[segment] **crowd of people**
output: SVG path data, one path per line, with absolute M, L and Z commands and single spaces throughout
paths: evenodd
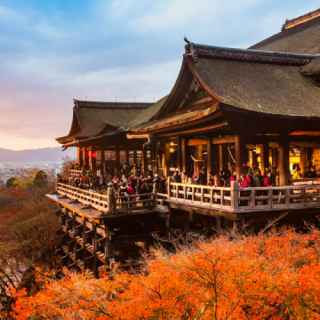
M 166 178 L 150 171 L 146 175 L 138 168 L 134 166 L 130 166 L 126 164 L 121 167 L 118 175 L 112 175 L 109 170 L 102 173 L 100 169 L 94 171 L 82 169 L 78 170 L 79 174 L 69 175 L 63 179 L 63 177 L 58 177 L 59 180 L 80 188 L 95 190 L 101 192 L 106 191 L 108 187 L 112 187 L 118 196 L 127 196 L 139 194 L 145 194 L 150 193 L 156 190 L 161 193 L 166 193 Z M 266 187 L 278 185 L 278 173 L 276 168 L 266 168 L 263 172 L 257 167 L 252 168 L 244 164 L 241 169 L 241 174 L 239 180 L 233 167 L 223 169 L 219 172 L 210 172 L 208 175 L 206 168 L 202 167 L 197 174 L 192 175 L 185 172 L 174 171 L 170 178 L 172 182 L 188 184 L 192 184 L 205 185 L 217 187 L 229 187 L 234 180 L 239 183 L 240 188 L 257 187 Z M 310 166 L 302 176 L 300 165 L 297 164 L 292 167 L 292 180 L 298 180 L 304 178 L 315 178 L 317 174 L 314 166 Z
M 205 167 L 201 168 L 198 174 L 189 175 L 185 172 L 180 173 L 178 169 L 175 171 L 172 177 L 173 182 L 189 184 L 195 184 L 212 186 L 217 187 L 226 187 L 230 186 L 232 181 L 237 181 L 241 188 L 256 187 L 266 187 L 278 185 L 279 174 L 277 168 L 274 167 L 270 168 L 265 168 L 263 172 L 261 171 L 259 167 L 250 167 L 244 163 L 241 169 L 241 174 L 238 180 L 235 170 L 227 168 L 224 169 L 219 172 L 210 172 L 208 176 Z M 316 168 L 311 164 L 303 174 L 299 164 L 295 164 L 292 169 L 291 176 L 291 180 L 295 181 L 306 178 L 317 178 Z
M 109 187 L 112 187 L 118 198 L 119 197 L 129 197 L 132 195 L 141 195 L 151 193 L 156 188 L 158 192 L 165 192 L 165 179 L 162 177 L 149 171 L 147 174 L 143 174 L 141 170 L 133 166 L 123 165 L 120 170 L 119 174 L 110 174 L 111 170 L 107 171 L 103 174 L 101 170 L 78 169 L 78 174 L 70 174 L 64 177 L 62 176 L 58 176 L 58 182 L 64 182 L 79 188 L 98 191 L 102 193 L 106 192 Z M 77 169 L 75 166 L 73 169 Z
M 207 172 L 204 167 L 200 169 L 199 174 L 191 176 L 185 172 L 181 173 L 177 170 L 175 172 L 172 177 L 173 182 L 178 182 L 190 184 L 195 184 L 212 186 L 217 187 L 226 187 L 230 186 L 232 181 L 238 181 L 241 188 L 254 187 L 267 187 L 276 184 L 276 170 L 265 169 L 263 175 L 258 167 L 253 168 L 243 165 L 241 172 L 240 180 L 238 179 L 235 171 L 231 169 L 226 168 L 218 172 L 211 172 L 207 176 Z

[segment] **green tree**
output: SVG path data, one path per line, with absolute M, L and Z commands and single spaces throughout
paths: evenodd
M 36 174 L 33 181 L 33 185 L 34 187 L 43 188 L 48 186 L 48 177 L 46 173 L 43 171 L 41 170 L 36 173 Z
M 6 187 L 9 188 L 14 188 L 18 186 L 18 179 L 16 177 L 12 177 L 8 179 L 6 183 Z

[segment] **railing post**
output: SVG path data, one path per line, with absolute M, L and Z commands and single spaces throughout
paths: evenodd
M 114 187 L 110 186 L 107 189 L 107 194 L 108 212 L 110 214 L 114 214 L 116 209 L 116 200 L 113 188 Z
M 170 187 L 170 177 L 168 177 L 167 180 L 167 190 L 168 198 L 172 197 L 171 196 Z
M 157 182 L 155 181 L 154 180 L 153 185 L 152 195 L 151 197 L 154 203 L 155 204 L 157 200 L 158 186 Z
M 269 208 L 272 208 L 273 204 L 273 191 L 274 190 L 270 189 L 268 191 L 268 204 Z
M 231 206 L 234 212 L 235 211 L 239 208 L 239 191 L 240 193 L 239 185 L 237 181 L 232 181 L 231 184 L 230 188 Z

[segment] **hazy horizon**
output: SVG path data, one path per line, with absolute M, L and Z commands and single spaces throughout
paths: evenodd
M 297 0 L 280 2 L 273 0 L 244 0 L 238 3 L 228 0 L 223 2 L 216 0 L 200 0 L 196 3 L 192 0 L 157 0 L 153 1 L 115 0 L 106 1 L 100 0 L 87 1 L 69 0 L 42 1 L 2 0 L 0 6 L 0 28 L 2 36 L 0 42 L 0 53 L 3 65 L 0 76 L 1 111 L 0 126 L 0 147 L 17 150 L 59 146 L 53 138 L 65 135 L 69 130 L 72 116 L 73 98 L 106 101 L 154 101 L 169 93 L 178 75 L 184 46 L 184 35 L 194 42 L 214 45 L 245 48 L 279 31 L 286 19 L 295 17 L 320 7 L 320 0 L 311 0 L 303 2 Z

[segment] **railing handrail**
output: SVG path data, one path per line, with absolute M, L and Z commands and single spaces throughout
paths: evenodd
M 219 187 L 204 185 L 196 184 L 180 183 L 174 182 L 170 182 L 170 185 L 175 186 L 183 186 L 193 188 L 203 188 L 217 190 L 230 190 L 230 187 Z

